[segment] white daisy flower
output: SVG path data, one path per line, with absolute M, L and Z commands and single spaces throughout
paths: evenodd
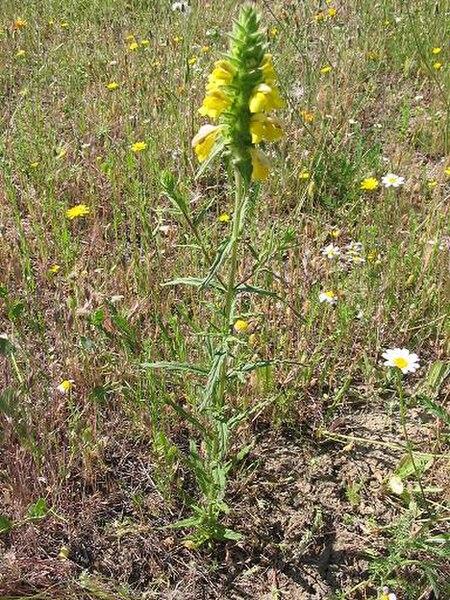
M 336 304 L 338 299 L 337 298 L 336 294 L 332 291 L 326 291 L 328 292 L 323 292 L 319 293 L 319 302 L 321 303 Z
M 381 181 L 383 185 L 387 188 L 392 187 L 397 188 L 404 184 L 405 180 L 404 178 L 392 173 L 388 173 L 388 174 L 383 177 L 382 177 Z
M 332 244 L 330 244 L 328 245 L 322 249 L 322 255 L 326 256 L 328 259 L 332 259 L 339 256 L 340 254 L 340 248 Z
M 419 368 L 419 358 L 417 354 L 411 353 L 405 348 L 387 349 L 381 356 L 385 359 L 384 366 L 395 367 L 399 368 L 403 374 L 414 372 Z

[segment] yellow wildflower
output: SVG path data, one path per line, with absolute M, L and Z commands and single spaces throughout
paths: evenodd
M 241 333 L 246 332 L 249 330 L 249 326 L 248 322 L 242 319 L 237 319 L 239 320 L 236 320 L 233 327 L 236 333 Z
M 274 38 L 278 35 L 278 28 L 274 27 L 269 30 L 269 37 Z
M 284 135 L 282 130 L 280 121 L 275 117 L 268 116 L 264 113 L 256 113 L 251 116 L 250 123 L 250 131 L 252 138 L 252 143 L 256 144 L 262 141 L 272 142 L 281 139 Z
M 256 87 L 250 100 L 249 107 L 251 113 L 268 112 L 274 109 L 281 108 L 285 105 L 279 94 L 277 87 L 272 87 L 266 84 L 261 84 Z
M 263 75 L 264 81 L 267 85 L 271 86 L 275 85 L 276 81 L 276 76 L 273 64 L 273 59 L 271 54 L 265 53 L 261 68 Z
M 140 45 L 143 47 L 148 47 L 150 44 L 150 40 L 146 39 L 142 39 L 144 40 L 141 40 Z
M 192 146 L 198 158 L 199 162 L 202 162 L 208 158 L 215 144 L 217 136 L 222 128 L 221 126 L 203 125 L 194 137 L 192 141 Z
M 269 174 L 270 166 L 270 162 L 267 156 L 260 150 L 255 148 L 251 148 L 250 151 L 252 163 L 252 179 L 255 181 L 263 181 L 267 179 Z
M 316 22 L 323 22 L 325 17 L 323 11 L 321 11 L 317 13 L 314 18 L 315 18 Z
M 327 66 L 323 66 L 320 70 L 321 75 L 322 74 L 325 74 L 331 71 L 332 67 L 328 65 Z
M 427 187 L 430 189 L 432 189 L 438 185 L 438 182 L 435 180 L 431 180 L 427 182 Z
M 134 41 L 135 41 L 135 35 L 133 34 L 128 34 L 125 38 L 124 37 L 125 41 L 130 43 Z
M 227 213 L 223 213 L 219 215 L 218 220 L 218 221 L 222 223 L 226 223 L 230 222 L 230 218 L 231 218 L 229 214 Z
M 308 180 L 310 178 L 310 174 L 308 172 L 302 171 L 304 172 L 300 172 L 299 177 L 299 179 L 304 180 Z
M 38 161 L 34 161 L 30 163 L 30 166 L 32 169 L 36 169 L 38 167 L 39 163 Z
M 362 181 L 360 186 L 362 190 L 370 191 L 374 190 L 378 187 L 379 183 L 377 179 L 373 177 L 368 177 L 370 178 L 366 178 Z
M 174 35 L 173 40 L 175 43 L 179 43 L 183 41 L 183 36 L 175 36 Z
M 443 50 L 439 47 L 435 47 L 432 49 L 432 53 L 436 55 L 440 53 Z
M 60 25 L 60 27 L 64 29 L 68 29 L 69 27 L 69 23 L 67 22 L 62 22 Z
M 13 24 L 13 29 L 16 31 L 21 29 L 27 26 L 27 21 L 19 17 L 17 18 L 16 18 Z
M 304 110 L 300 112 L 300 115 L 305 122 L 308 123 L 312 123 L 314 120 L 314 114 L 305 110 Z
M 113 91 L 118 89 L 119 85 L 116 81 L 115 81 L 108 83 L 106 86 L 108 90 Z
M 87 216 L 89 214 L 90 210 L 88 206 L 84 204 L 81 204 L 73 206 L 66 211 L 66 216 L 71 220 L 75 219 L 75 218 Z
M 130 44 L 128 47 L 130 51 L 134 51 L 138 49 L 139 48 L 139 44 L 135 41 L 131 43 Z
M 448 167 L 444 169 L 444 174 L 450 177 L 450 167 Z
M 133 152 L 138 153 L 144 151 L 147 147 L 147 143 L 142 141 L 138 141 L 131 145 L 130 148 Z
M 190 65 L 194 65 L 198 60 L 198 58 L 194 56 L 192 57 L 188 60 L 188 64 Z
M 209 75 L 208 80 L 207 90 L 212 90 L 219 86 L 226 85 L 230 84 L 235 74 L 235 69 L 229 61 L 225 60 L 216 61 L 214 68 L 211 74 Z
M 25 50 L 21 49 L 19 49 L 16 54 L 16 57 L 20 58 L 25 56 L 26 54 Z
M 436 70 L 441 70 L 443 68 L 443 64 L 440 62 L 436 62 L 433 64 L 433 68 Z
M 208 116 L 214 119 L 218 117 L 222 114 L 224 110 L 231 106 L 231 101 L 229 97 L 221 90 L 219 88 L 215 88 L 208 91 L 204 99 L 201 107 L 198 112 L 203 116 Z
M 337 10 L 336 9 L 331 7 L 331 8 L 328 9 L 327 12 L 328 17 L 331 18 L 335 17 Z
M 56 264 L 53 264 L 48 270 L 49 272 L 53 274 L 57 274 L 58 273 L 60 269 L 60 265 Z
M 211 51 L 211 47 L 207 45 L 203 45 L 201 48 L 201 52 L 204 53 L 209 53 Z

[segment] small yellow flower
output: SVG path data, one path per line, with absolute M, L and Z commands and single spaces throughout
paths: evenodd
M 433 68 L 436 70 L 442 70 L 443 66 L 444 65 L 440 62 L 436 62 L 433 64 Z
M 227 213 L 223 213 L 219 215 L 218 220 L 219 222 L 224 223 L 229 223 L 230 221 L 230 215 Z
M 133 42 L 131 42 L 128 47 L 130 51 L 134 51 L 138 49 L 139 48 L 139 44 L 135 41 Z
M 48 25 L 52 27 L 53 25 L 54 27 L 55 23 L 54 19 L 50 19 L 48 22 Z
M 57 390 L 62 394 L 67 394 L 67 392 L 71 390 L 74 385 L 74 380 L 64 380 L 57 386 Z
M 325 74 L 331 71 L 332 69 L 332 67 L 328 65 L 327 66 L 323 66 L 320 70 L 321 75 L 322 74 Z
M 225 60 L 220 60 L 215 62 L 214 68 L 211 74 L 209 75 L 208 80 L 207 90 L 212 90 L 216 88 L 221 86 L 230 84 L 236 72 L 234 67 L 229 61 Z
M 337 12 L 337 10 L 336 9 L 331 7 L 327 10 L 327 14 L 329 18 L 334 18 Z
M 32 169 L 36 169 L 38 167 L 39 163 L 38 161 L 34 161 L 30 163 L 30 166 Z
M 16 57 L 20 58 L 25 56 L 26 54 L 25 50 L 21 49 L 19 49 L 16 54 Z
M 305 110 L 304 110 L 300 112 L 300 115 L 305 122 L 308 123 L 312 123 L 314 120 L 314 114 Z
M 379 183 L 377 179 L 373 177 L 368 177 L 370 178 L 365 178 L 361 183 L 360 188 L 363 190 L 370 191 L 374 190 L 378 187 Z
M 308 180 L 310 177 L 310 173 L 308 172 L 302 171 L 301 173 L 300 171 L 299 178 L 301 180 Z
M 450 177 L 450 167 L 448 167 L 444 169 L 444 174 Z
M 53 274 L 57 274 L 58 273 L 60 269 L 60 265 L 56 264 L 53 264 L 48 270 L 49 272 Z
M 207 45 L 203 45 L 201 48 L 201 52 L 204 53 L 209 53 L 211 51 L 211 47 Z
M 267 179 L 269 175 L 270 167 L 270 162 L 268 158 L 261 150 L 255 148 L 251 148 L 250 151 L 252 163 L 252 177 L 253 181 L 263 181 Z
M 13 29 L 15 30 L 19 30 L 27 26 L 27 21 L 19 17 L 17 18 L 16 18 L 13 24 Z
M 207 125 L 203 125 L 194 137 L 192 141 L 192 146 L 200 163 L 208 158 L 216 142 L 217 136 L 222 128 L 219 126 Z
M 432 49 L 432 53 L 435 55 L 439 54 L 442 50 L 440 47 L 435 47 Z
M 69 27 L 69 23 L 67 22 L 62 22 L 60 25 L 60 27 L 64 29 L 68 29 Z
M 435 188 L 438 184 L 439 183 L 435 180 L 431 180 L 427 182 L 427 186 L 430 190 L 431 189 Z
M 141 40 L 140 45 L 143 47 L 148 47 L 150 44 L 150 40 L 146 39 L 142 39 L 144 40 Z
M 175 36 L 174 35 L 173 40 L 175 43 L 179 43 L 183 41 L 183 36 Z
M 125 38 L 124 37 L 125 41 L 130 43 L 134 41 L 135 41 L 135 35 L 133 34 L 128 34 Z
M 67 148 L 62 147 L 59 151 L 58 149 L 57 152 L 56 159 L 60 159 L 64 158 L 67 154 Z
M 237 319 L 239 320 L 236 320 L 233 327 L 236 333 L 243 333 L 248 331 L 249 329 L 249 325 L 247 321 L 241 319 Z
M 325 18 L 325 15 L 323 11 L 321 11 L 317 13 L 314 18 L 315 18 L 316 22 L 323 22 Z
M 113 91 L 118 89 L 119 88 L 119 84 L 115 81 L 108 83 L 106 86 L 108 90 Z
M 338 238 L 340 234 L 341 233 L 339 229 L 335 228 L 333 228 L 330 233 L 333 238 Z
M 374 51 L 369 51 L 367 57 L 368 55 L 368 59 L 372 61 L 376 61 L 379 60 L 379 53 Z
M 66 216 L 71 220 L 75 219 L 75 218 L 87 216 L 90 212 L 90 210 L 88 206 L 84 204 L 80 204 L 72 207 L 66 211 Z
M 199 59 L 195 56 L 191 57 L 188 61 L 188 64 L 191 65 L 195 65 L 198 60 Z
M 278 32 L 278 28 L 274 27 L 269 30 L 269 37 L 274 38 L 278 35 L 279 31 Z
M 138 153 L 144 151 L 147 147 L 147 143 L 142 141 L 138 141 L 131 145 L 130 148 L 133 152 Z

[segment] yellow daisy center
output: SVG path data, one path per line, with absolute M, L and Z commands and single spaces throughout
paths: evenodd
M 402 369 L 408 366 L 408 362 L 405 358 L 399 357 L 393 359 L 394 364 L 399 368 Z

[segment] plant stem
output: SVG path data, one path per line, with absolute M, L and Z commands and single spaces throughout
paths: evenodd
M 421 480 L 421 477 L 414 458 L 413 450 L 413 446 L 408 433 L 406 425 L 406 409 L 403 390 L 402 374 L 400 369 L 396 369 L 397 390 L 398 392 L 400 404 L 400 419 L 402 428 L 406 443 L 407 452 L 414 470 L 421 494 L 423 500 L 424 506 L 428 508 L 428 503 L 426 499 Z

